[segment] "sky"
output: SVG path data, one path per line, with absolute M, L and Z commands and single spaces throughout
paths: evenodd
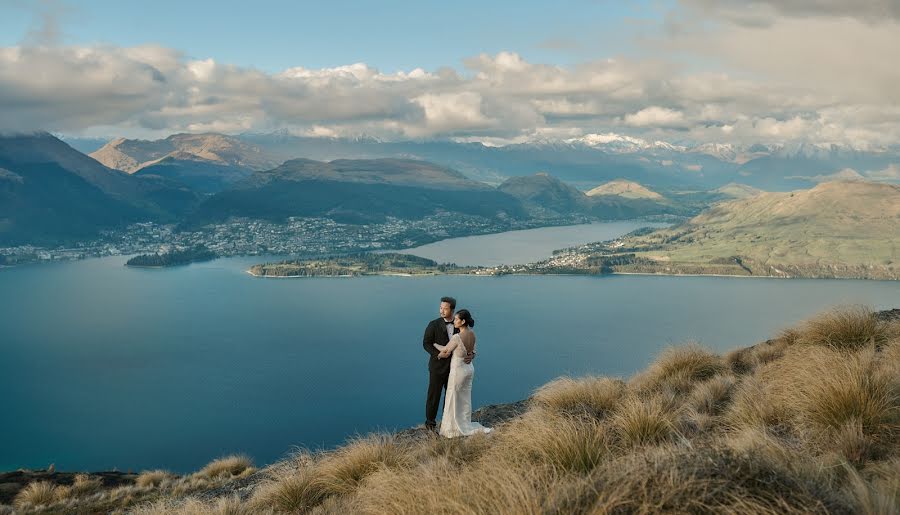
M 321 137 L 366 135 L 392 140 L 448 139 L 499 144 L 552 140 L 600 140 L 618 135 L 682 143 L 772 143 L 807 142 L 875 148 L 900 144 L 900 69 L 894 62 L 900 50 L 900 0 L 871 0 L 860 4 L 833 0 L 743 0 L 496 2 L 359 2 L 217 1 L 0 0 L 0 132 L 45 130 L 71 136 L 157 138 L 180 132 L 264 132 L 278 130 Z

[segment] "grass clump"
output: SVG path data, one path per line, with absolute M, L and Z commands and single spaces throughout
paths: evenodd
M 591 377 L 575 379 L 567 377 L 563 377 L 548 383 L 537 390 L 532 399 L 535 404 L 554 412 L 576 416 L 583 415 L 601 418 L 613 410 L 626 391 L 625 383 L 620 380 L 603 377 Z
M 139 487 L 146 488 L 158 487 L 162 485 L 163 482 L 171 480 L 175 478 L 173 474 L 165 470 L 153 470 L 141 472 L 135 480 L 135 485 Z
M 624 401 L 613 415 L 611 419 L 612 428 L 619 444 L 624 447 L 629 447 L 661 443 L 674 437 L 676 433 L 675 414 L 669 405 L 658 396 L 646 399 L 634 396 Z
M 82 496 L 94 493 L 102 488 L 102 480 L 98 478 L 93 478 L 88 474 L 76 474 L 71 487 L 71 492 L 73 496 Z
M 211 461 L 197 474 L 212 479 L 240 475 L 253 468 L 252 460 L 248 457 L 244 455 L 231 455 Z
M 353 504 L 354 512 L 364 514 L 379 514 L 411 515 L 425 513 L 458 514 L 491 513 L 541 514 L 547 474 L 534 469 L 529 470 L 512 467 L 497 461 L 480 460 L 463 469 L 458 469 L 447 461 L 438 459 L 423 463 L 412 469 L 383 469 L 372 475 L 354 498 Z
M 20 509 L 32 508 L 45 505 L 51 505 L 59 500 L 59 487 L 53 483 L 48 481 L 36 481 L 29 484 L 19 492 L 14 499 L 14 506 Z
M 696 382 L 704 381 L 729 370 L 725 362 L 721 357 L 710 352 L 695 344 L 681 347 L 673 347 L 666 349 L 656 361 L 644 372 L 636 376 L 631 380 L 630 384 L 640 391 L 651 391 L 669 388 L 678 392 L 684 392 L 690 390 Z
M 596 497 L 592 501 L 589 512 L 594 513 L 772 513 L 850 513 L 847 502 L 820 483 L 798 475 L 760 456 L 736 453 L 725 448 L 707 447 L 697 449 L 667 446 L 629 454 L 606 465 L 594 475 Z
M 840 350 L 854 350 L 870 345 L 879 347 L 891 340 L 900 336 L 900 322 L 879 320 L 871 309 L 859 306 L 831 310 L 807 321 L 802 327 L 796 339 L 797 343 L 809 345 L 818 345 Z
M 369 475 L 381 469 L 397 469 L 412 466 L 412 461 L 408 448 L 391 435 L 373 435 L 365 438 L 359 438 L 346 446 L 326 454 L 314 463 L 295 469 L 288 469 L 258 491 L 253 500 L 255 506 L 275 506 L 279 511 L 292 512 L 312 509 L 332 497 L 346 495 L 354 492 Z
M 571 471 L 588 472 L 604 460 L 610 452 L 610 441 L 609 432 L 598 421 L 591 419 L 572 419 L 539 408 L 532 410 L 522 417 L 512 423 L 500 434 L 490 437 L 496 440 L 486 458 L 495 461 L 503 461 L 526 467 L 543 466 L 558 471 Z

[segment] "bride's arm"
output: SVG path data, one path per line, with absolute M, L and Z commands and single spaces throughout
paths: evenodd
M 432 344 L 440 351 L 440 357 L 445 357 L 449 356 L 458 345 L 460 340 L 458 336 L 454 334 L 454 336 L 447 345 L 440 345 L 436 343 Z

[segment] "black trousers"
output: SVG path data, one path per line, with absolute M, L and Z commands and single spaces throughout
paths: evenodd
M 441 399 L 442 391 L 445 391 L 448 383 L 449 373 L 449 367 L 445 370 L 429 370 L 429 383 L 425 411 L 426 419 L 425 426 L 432 428 L 436 426 L 436 418 Z

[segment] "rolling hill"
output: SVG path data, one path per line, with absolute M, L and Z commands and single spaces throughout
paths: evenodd
M 107 167 L 70 147 L 54 136 L 43 133 L 0 136 L 0 190 L 0 244 L 51 244 L 75 240 L 95 235 L 101 229 L 141 220 L 174 221 L 193 208 L 199 200 L 196 194 L 183 186 L 161 177 L 135 177 Z
M 442 212 L 459 213 L 494 218 L 524 218 L 528 216 L 518 199 L 479 182 L 468 179 L 457 171 L 420 161 L 395 159 L 315 161 L 307 159 L 289 160 L 273 170 L 257 172 L 231 189 L 219 193 L 207 199 L 188 220 L 189 225 L 203 224 L 224 220 L 230 217 L 245 217 L 278 220 L 293 216 L 326 216 L 341 221 L 364 223 L 383 220 L 387 217 L 414 219 Z
M 791 277 L 900 278 L 900 186 L 859 181 L 822 183 L 811 189 L 791 192 L 767 192 L 743 199 L 718 204 L 680 226 L 622 240 L 601 254 L 635 254 L 636 261 L 616 267 L 617 271 L 677 273 L 718 273 Z

